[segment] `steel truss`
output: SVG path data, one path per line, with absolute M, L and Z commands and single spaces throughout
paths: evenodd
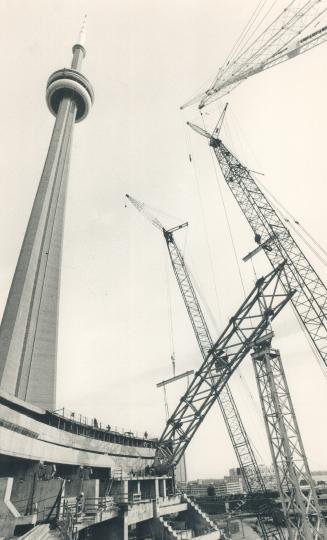
M 233 317 L 217 341 L 213 345 L 172 415 L 168 421 L 165 429 L 159 441 L 154 463 L 154 467 L 157 472 L 162 474 L 178 463 L 195 433 L 215 401 L 225 387 L 230 377 L 251 349 L 256 341 L 266 330 L 271 322 L 278 314 L 292 296 L 294 291 L 284 292 L 280 286 L 284 267 L 284 262 L 266 276 L 257 281 L 254 288 Z
M 290 539 L 316 540 L 325 538 L 325 527 L 320 509 L 317 495 L 308 464 L 290 395 L 279 351 L 271 348 L 272 332 L 257 341 L 252 356 L 263 414 L 282 506 Z
M 272 504 L 267 505 L 268 496 L 264 482 L 249 440 L 231 391 L 227 383 L 217 398 L 220 407 L 241 471 L 242 477 L 245 483 L 245 490 L 250 496 L 254 493 L 261 492 L 265 498 L 264 512 L 272 517 L 272 524 L 278 521 L 274 519 L 274 508 Z M 213 343 L 210 333 L 183 257 L 175 241 L 172 230 L 162 230 L 166 241 L 172 265 L 198 344 L 204 360 L 212 349 Z M 257 517 L 263 538 L 275 537 L 284 538 L 282 530 L 273 525 L 267 526 L 263 519 L 259 508 Z M 241 505 L 245 503 L 248 498 L 245 498 Z

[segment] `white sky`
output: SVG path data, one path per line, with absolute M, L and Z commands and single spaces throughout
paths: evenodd
M 51 72 L 71 63 L 71 50 L 83 16 L 87 12 L 87 56 L 82 69 L 95 87 L 95 105 L 88 119 L 76 126 L 67 205 L 63 263 L 58 372 L 58 404 L 127 430 L 160 434 L 164 425 L 164 401 L 155 383 L 171 375 L 172 338 L 170 328 L 167 276 L 170 290 L 174 347 L 178 372 L 199 366 L 200 356 L 168 262 L 165 244 L 159 233 L 131 207 L 125 208 L 124 193 L 129 193 L 165 213 L 156 214 L 167 227 L 186 220 L 190 222 L 188 234 L 178 233 L 176 240 L 186 248 L 185 255 L 204 298 L 217 323 L 209 322 L 214 337 L 241 303 L 243 293 L 231 245 L 213 165 L 206 141 L 185 127 L 186 119 L 201 123 L 196 108 L 181 113 L 179 106 L 197 92 L 198 88 L 216 73 L 257 4 L 256 0 L 190 0 L 86 1 L 48 0 L 3 0 L 0 4 L 2 27 L 0 38 L 2 81 L 0 88 L 1 113 L 0 194 L 2 209 L 0 216 L 0 306 L 3 310 L 54 123 L 45 105 L 45 83 Z M 312 51 L 243 83 L 230 97 L 223 139 L 250 168 L 264 172 L 263 182 L 325 247 L 326 167 L 326 44 Z M 276 323 L 276 345 L 280 346 L 311 469 L 327 468 L 325 419 L 327 382 L 289 310 Z M 218 477 L 237 465 L 216 405 L 198 432 L 188 451 L 189 478 Z M 249 433 L 264 462 L 270 461 L 250 360 L 245 361 L 241 371 L 252 398 L 236 374 L 230 384 Z M 221 182 L 239 260 L 254 246 L 252 235 L 225 185 Z M 170 410 L 185 387 L 183 382 L 168 390 Z M 217 122 L 218 106 L 213 104 L 204 118 L 210 128 Z M 241 263 L 247 291 L 253 282 L 252 266 Z M 268 271 L 268 264 L 259 256 L 255 262 L 259 274 Z M 325 269 L 316 265 L 325 281 Z

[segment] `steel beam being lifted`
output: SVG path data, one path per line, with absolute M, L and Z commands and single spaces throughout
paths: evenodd
M 184 372 L 173 377 L 162 381 L 156 384 L 158 385 L 155 385 L 159 388 L 160 387 L 165 386 L 176 381 L 194 374 L 194 370 L 190 370 L 185 372 Z

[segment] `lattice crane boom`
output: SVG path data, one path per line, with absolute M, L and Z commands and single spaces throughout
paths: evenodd
M 259 187 L 250 172 L 224 144 L 219 138 L 211 137 L 210 142 L 225 180 L 253 231 L 257 242 L 261 245 L 272 266 L 276 268 L 283 259 L 287 261 L 281 280 L 286 291 L 297 289 L 296 294 L 292 298 L 292 302 L 299 320 L 324 364 L 327 365 L 327 288 L 275 210 L 266 196 Z
M 327 9 L 325 0 L 292 0 L 279 16 L 262 32 L 253 30 L 252 41 L 244 45 L 243 49 L 236 52 L 235 56 L 226 60 L 219 70 L 217 75 L 209 89 L 187 102 L 181 109 L 198 102 L 200 109 L 217 99 L 222 97 L 229 93 L 244 80 L 254 75 L 301 54 L 317 46 L 327 40 L 327 25 L 316 29 L 320 19 Z

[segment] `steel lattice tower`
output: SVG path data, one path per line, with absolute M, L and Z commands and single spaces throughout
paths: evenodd
M 290 540 L 317 540 L 326 538 L 325 527 L 319 504 L 318 498 L 307 460 L 289 390 L 279 351 L 271 347 L 272 332 L 256 342 L 252 356 L 263 414 L 279 492 Z
M 65 204 L 70 156 L 74 124 L 83 120 L 87 115 L 92 105 L 94 96 L 92 86 L 86 77 L 80 73 L 81 64 L 86 52 L 84 47 L 85 19 L 77 42 L 73 47 L 73 57 L 70 69 L 64 68 L 53 73 L 48 80 L 46 91 L 47 104 L 50 111 L 56 118 L 46 159 L 9 293 L 0 328 L 0 387 L 3 391 L 34 404 L 50 410 L 55 408 L 56 390 L 56 370 L 60 273 Z

